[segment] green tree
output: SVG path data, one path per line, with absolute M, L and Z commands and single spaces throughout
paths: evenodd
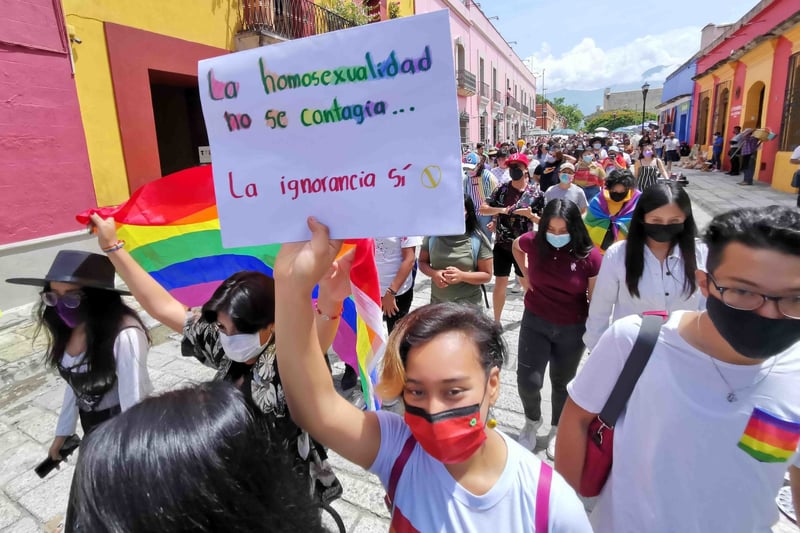
M 565 104 L 565 97 L 558 97 L 552 100 L 546 99 L 541 94 L 536 97 L 537 105 L 541 105 L 547 102 L 555 109 L 558 114 L 566 119 L 566 128 L 579 129 L 584 117 L 582 111 L 578 108 L 577 104 Z
M 361 5 L 357 4 L 351 0 L 330 0 L 323 3 L 324 7 L 335 14 L 349 21 L 358 26 L 367 24 L 372 22 L 372 18 Z
M 551 103 L 558 114 L 566 119 L 566 127 L 577 130 L 583 121 L 584 117 L 582 112 L 576 104 L 565 104 L 565 97 L 556 97 Z
M 584 130 L 588 132 L 592 132 L 599 127 L 604 127 L 611 131 L 620 127 L 641 124 L 642 120 L 642 115 L 641 111 L 631 110 L 617 110 L 615 111 L 604 111 L 596 113 L 587 118 L 585 123 Z M 645 120 L 656 120 L 658 115 L 654 113 L 645 113 Z

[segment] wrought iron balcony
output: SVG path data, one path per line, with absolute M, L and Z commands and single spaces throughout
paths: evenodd
M 493 101 L 499 104 L 502 103 L 502 96 L 500 91 L 496 89 L 494 91 L 494 99 Z
M 488 100 L 490 97 L 491 92 L 489 84 L 481 81 L 480 86 L 480 93 L 481 97 Z
M 294 39 L 354 27 L 356 24 L 320 6 L 309 0 L 242 0 L 243 10 L 243 31 L 253 31 L 261 33 L 272 34 L 287 39 Z
M 530 114 L 529 109 L 530 108 L 526 105 L 522 105 L 521 107 L 521 111 L 524 115 L 528 115 Z
M 473 96 L 476 94 L 477 84 L 476 76 L 470 72 L 464 69 L 460 69 L 456 71 L 457 85 L 457 93 L 461 96 Z

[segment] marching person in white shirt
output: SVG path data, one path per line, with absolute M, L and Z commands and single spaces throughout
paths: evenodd
M 615 243 L 606 252 L 591 301 L 584 339 L 585 345 L 591 350 L 609 326 L 609 317 L 612 322 L 622 317 L 647 312 L 671 312 L 677 310 L 702 310 L 705 306 L 705 300 L 697 289 L 694 272 L 705 267 L 707 247 L 696 239 L 697 230 L 694 220 L 690 198 L 683 188 L 674 183 L 664 183 L 652 186 L 642 193 L 633 215 L 627 240 Z

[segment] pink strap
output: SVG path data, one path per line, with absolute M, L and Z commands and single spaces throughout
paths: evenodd
M 537 488 L 535 514 L 535 533 L 547 533 L 549 525 L 549 515 L 550 493 L 553 469 L 546 462 L 541 461 L 538 484 Z
M 405 443 L 401 452 L 396 459 L 391 471 L 387 493 L 388 501 L 393 507 L 394 498 L 397 485 L 404 468 L 417 442 L 411 434 Z

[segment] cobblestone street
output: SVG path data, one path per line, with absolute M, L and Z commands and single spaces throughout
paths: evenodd
M 42 363 L 42 342 L 30 345 L 34 327 L 30 321 L 30 305 L 8 312 L 0 318 L 0 474 L 0 530 L 11 533 L 51 531 L 63 520 L 73 469 L 71 464 L 41 480 L 32 469 L 46 457 L 62 400 L 64 382 L 53 372 L 44 370 Z M 388 514 L 383 503 L 384 492 L 376 478 L 333 454 L 331 459 L 344 488 L 344 497 L 333 504 L 345 521 L 348 533 L 384 532 L 388 530 Z M 762 186 L 736 189 L 732 178 L 715 174 L 687 172 L 699 224 L 702 228 L 714 213 L 746 201 L 748 205 L 792 204 L 794 197 Z M 181 357 L 178 337 L 150 320 L 154 344 L 149 353 L 148 367 L 157 393 L 210 379 L 214 372 L 194 360 Z M 523 311 L 522 294 L 509 292 L 503 316 L 504 335 L 511 356 L 501 374 L 502 388 L 495 414 L 501 429 L 515 437 L 525 421 L 517 391 L 515 370 L 518 334 Z M 414 308 L 429 303 L 431 281 L 420 273 L 415 290 Z M 546 424 L 538 431 L 540 435 L 547 435 L 550 410 L 549 383 L 546 379 L 543 394 L 543 416 Z M 788 533 L 797 529 L 782 517 L 773 532 Z M 343 371 L 343 363 L 334 362 L 334 373 L 337 383 Z M 537 456 L 545 458 L 543 437 L 536 449 Z

